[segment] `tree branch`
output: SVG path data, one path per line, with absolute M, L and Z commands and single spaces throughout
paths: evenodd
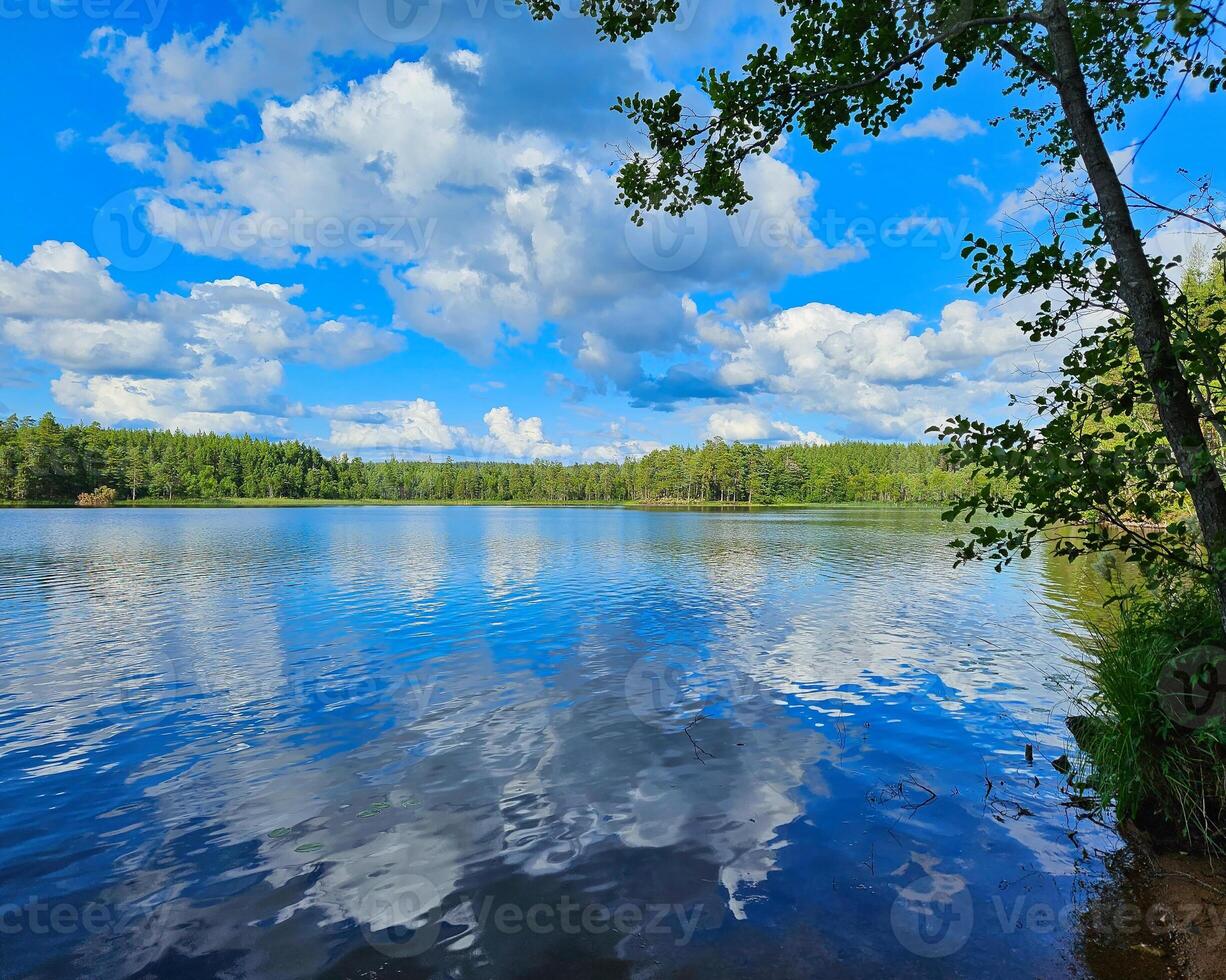
M 1042 79 L 1054 83 L 1055 78 L 1042 63 L 1009 41 L 1002 40 L 1000 44 L 1001 48 L 1011 55 L 1020 65 Z
M 1022 23 L 1032 23 L 1042 25 L 1046 22 L 1041 14 L 1030 12 L 1021 13 L 1000 17 L 980 17 L 962 21 L 953 27 L 936 35 L 917 47 L 893 60 L 870 75 L 856 81 L 836 86 L 814 90 L 798 89 L 813 99 L 860 89 L 882 81 L 898 70 L 919 60 L 933 48 L 972 28 L 992 26 L 1015 26 Z
M 1202 225 L 1213 230 L 1226 237 L 1226 227 L 1206 218 L 1202 218 L 1191 212 L 1168 206 L 1154 200 L 1127 183 L 1120 181 L 1129 193 L 1141 200 L 1151 207 L 1176 217 L 1182 217 Z

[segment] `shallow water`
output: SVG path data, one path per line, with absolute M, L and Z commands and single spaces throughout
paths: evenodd
M 1062 721 L 1082 587 L 1042 555 L 998 575 L 983 567 L 951 570 L 947 529 L 933 512 L 883 509 L 738 513 L 572 509 L 414 507 L 229 510 L 4 511 L 0 515 L 0 966 L 3 976 L 315 977 L 320 976 L 876 976 L 1093 975 L 1081 918 L 1105 874 L 1098 854 L 1116 841 L 1068 808 L 1050 761 L 1068 748 Z

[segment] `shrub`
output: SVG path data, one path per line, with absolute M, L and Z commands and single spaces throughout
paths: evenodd
M 106 486 L 101 486 L 91 493 L 87 492 L 79 494 L 77 501 L 77 506 L 88 507 L 109 507 L 115 502 L 117 495 L 115 490 Z
M 1070 727 L 1082 751 L 1081 782 L 1097 791 L 1102 806 L 1114 805 L 1116 815 L 1151 834 L 1159 845 L 1226 855 L 1226 652 L 1215 598 L 1209 588 L 1168 587 L 1155 594 L 1133 595 L 1121 602 L 1113 622 L 1094 630 L 1083 662 L 1092 686 L 1078 701 L 1086 717 L 1070 718 Z

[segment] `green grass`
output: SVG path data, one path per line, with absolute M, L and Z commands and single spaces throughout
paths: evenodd
M 1094 630 L 1083 663 L 1091 683 L 1089 692 L 1077 700 L 1084 719 L 1070 726 L 1083 753 L 1077 779 L 1097 793 L 1104 807 L 1113 805 L 1116 815 L 1150 833 L 1158 844 L 1226 856 L 1226 692 L 1204 698 L 1211 708 L 1199 717 L 1188 714 L 1170 693 L 1174 668 L 1186 666 L 1190 651 L 1225 646 L 1214 595 L 1201 587 L 1187 587 L 1157 595 L 1133 596 L 1122 602 L 1113 621 Z

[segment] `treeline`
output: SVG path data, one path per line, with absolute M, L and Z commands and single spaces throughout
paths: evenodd
M 702 502 L 749 503 L 942 502 L 968 489 L 970 475 L 945 468 L 936 445 L 847 442 L 821 446 L 790 445 L 771 448 L 712 440 L 698 448 L 673 447 L 620 463 L 489 462 L 393 460 L 370 462 L 344 455 L 331 458 L 298 441 L 276 442 L 255 438 L 61 424 L 49 413 L 38 421 L 11 416 L 0 425 L 0 499 L 11 501 L 68 501 L 103 486 L 115 489 L 121 499 L 166 499 L 282 498 L 331 500 Z

